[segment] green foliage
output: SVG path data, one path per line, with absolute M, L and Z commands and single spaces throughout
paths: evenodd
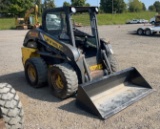
M 86 0 L 71 0 L 72 6 L 85 6 L 85 4 Z
M 155 13 L 156 9 L 154 5 L 150 5 L 152 6 L 149 6 L 149 11 L 154 11 Z
M 105 12 L 106 13 L 111 13 L 115 12 L 116 13 L 120 13 L 124 12 L 126 8 L 126 4 L 125 4 L 124 0 L 101 0 L 100 2 L 100 6 L 101 10 Z
M 143 10 L 143 4 L 138 0 L 129 0 L 129 11 L 132 12 L 139 12 Z
M 142 7 L 143 11 L 146 11 L 146 7 L 144 3 L 142 3 L 143 9 Z
M 112 4 L 113 0 L 101 0 L 100 2 L 100 6 L 101 10 L 102 10 L 106 13 L 112 13 L 113 9 L 112 8 Z
M 157 1 L 153 4 L 156 10 L 156 12 L 159 12 L 160 14 L 160 2 L 158 1 Z
M 4 13 L 2 14 L 8 13 L 9 5 L 10 5 L 10 1 L 6 0 L 0 0 L 0 4 L 1 2 L 0 7 L 0 13 Z
M 9 13 L 13 13 L 11 14 L 20 16 L 24 15 L 24 14 L 28 8 L 29 9 L 33 4 L 33 0 L 28 1 L 20 0 L 10 0 L 11 3 L 9 7 Z
M 13 15 L 13 16 L 17 15 L 20 16 L 24 14 L 26 10 L 32 6 L 33 2 L 33 0 L 25 0 L 27 1 L 21 0 L 9 0 L 11 1 L 7 0 L 1 0 L 0 2 L 2 2 L 2 4 L 0 4 L 0 8 L 2 13 L 9 14 Z
M 63 2 L 63 6 L 70 6 L 70 3 L 65 1 Z
M 84 7 L 85 6 L 86 7 L 90 7 L 90 4 L 89 3 L 85 3 Z
M 44 8 L 46 9 L 55 8 L 56 7 L 54 1 L 55 0 L 45 0 L 44 3 Z

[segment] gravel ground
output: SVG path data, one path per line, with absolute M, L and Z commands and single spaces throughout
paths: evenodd
M 25 129 L 107 129 L 160 129 L 160 91 L 159 89 L 160 85 L 159 81 L 160 77 L 160 66 L 159 68 L 160 60 L 159 56 L 160 54 L 160 35 L 152 36 L 139 36 L 132 33 L 132 31 L 137 29 L 139 25 L 114 25 L 112 26 L 100 26 L 99 29 L 101 37 L 105 37 L 109 38 L 114 49 L 115 55 L 120 65 L 120 69 L 128 68 L 133 66 L 137 68 L 144 77 L 156 91 L 150 95 L 143 99 L 135 103 L 119 113 L 115 115 L 104 121 L 103 121 L 84 111 L 80 109 L 75 106 L 75 98 L 70 98 L 62 101 L 52 96 L 50 92 L 48 87 L 37 89 L 30 87 L 27 83 L 25 79 L 24 72 L 21 60 L 21 48 L 26 30 L 12 30 L 0 31 L 0 82 L 6 82 L 11 84 L 17 91 L 21 99 L 24 108 L 25 114 Z

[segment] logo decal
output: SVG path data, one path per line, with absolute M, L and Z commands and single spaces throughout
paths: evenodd
M 62 50 L 63 48 L 63 46 L 51 38 L 45 35 L 44 34 L 44 38 L 48 44 L 58 49 L 58 50 Z

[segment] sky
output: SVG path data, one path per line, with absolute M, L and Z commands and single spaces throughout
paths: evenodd
M 154 2 L 159 0 L 139 0 L 144 3 L 147 9 L 151 4 L 152 6 Z M 86 0 L 86 2 L 93 6 L 97 6 L 100 2 L 100 0 Z M 70 2 L 72 0 L 54 0 L 57 7 L 61 6 L 60 7 L 62 6 L 64 1 Z M 129 1 L 127 0 L 123 0 L 127 3 Z

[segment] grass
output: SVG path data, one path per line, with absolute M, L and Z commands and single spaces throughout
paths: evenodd
M 115 14 L 100 14 L 97 16 L 98 20 L 98 24 L 101 25 L 108 25 L 121 24 L 125 24 L 126 21 L 130 19 L 130 20 L 133 19 L 145 19 L 150 20 L 150 17 L 151 19 L 154 15 L 155 17 L 155 12 L 150 12 L 146 11 L 146 12 L 135 13 L 131 13 Z M 85 23 L 85 18 L 87 21 L 88 17 L 86 14 L 82 14 L 84 15 L 77 15 L 74 17 L 76 22 L 82 23 L 82 25 L 84 24 L 88 25 L 88 23 Z
M 125 24 L 126 21 L 130 19 L 146 19 L 148 20 L 154 16 L 155 16 L 155 12 L 151 12 L 145 11 L 146 12 L 135 13 L 131 13 L 115 14 L 100 14 L 96 17 L 98 17 L 98 24 L 101 25 L 108 25 L 121 24 Z M 0 30 L 10 29 L 14 29 L 15 27 L 15 18 L 0 18 Z M 76 21 L 74 22 L 82 23 L 82 25 L 89 25 L 89 19 L 89 18 L 87 14 L 83 14 L 81 15 L 76 15 L 72 18 Z M 88 22 L 85 21 L 87 21 L 88 19 Z
M 12 29 L 15 28 L 15 18 L 0 18 L 0 30 Z

